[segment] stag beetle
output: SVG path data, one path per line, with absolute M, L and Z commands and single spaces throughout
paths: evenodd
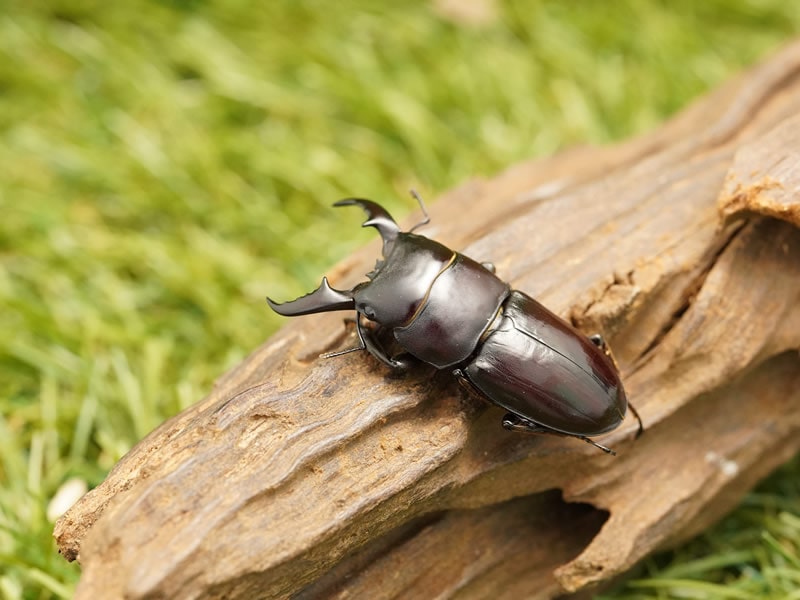
M 614 430 L 624 419 L 628 403 L 613 357 L 599 334 L 588 338 L 522 291 L 514 290 L 494 274 L 494 266 L 471 259 L 413 231 L 430 221 L 420 197 L 412 191 L 422 208 L 425 220 L 404 233 L 388 212 L 374 201 L 358 198 L 341 199 L 334 206 L 361 206 L 369 218 L 362 225 L 375 227 L 383 239 L 383 260 L 378 260 L 367 280 L 346 291 L 332 288 L 325 277 L 317 290 L 290 302 L 277 303 L 267 297 L 270 308 L 283 316 L 296 316 L 329 311 L 354 310 L 359 347 L 323 355 L 329 357 L 364 349 L 392 369 L 406 369 L 415 358 L 441 369 L 450 369 L 468 389 L 508 411 L 502 421 L 502 427 L 516 432 L 558 434 L 579 438 L 612 455 L 616 452 L 588 438 Z M 390 356 L 383 341 L 388 340 L 406 351 Z M 638 436 L 644 429 L 634 406 L 630 406 L 639 424 Z

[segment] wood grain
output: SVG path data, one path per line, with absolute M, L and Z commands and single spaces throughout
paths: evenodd
M 793 44 L 757 68 L 702 99 L 652 134 L 612 148 L 579 148 L 549 159 L 517 165 L 492 180 L 468 182 L 433 204 L 427 234 L 479 260 L 494 261 L 498 274 L 589 333 L 603 331 L 619 360 L 628 394 L 643 417 L 648 432 L 635 442 L 633 418 L 600 440 L 620 453 L 612 458 L 575 439 L 513 434 L 500 429 L 502 411 L 463 394 L 450 376 L 422 366 L 399 378 L 363 352 L 323 361 L 318 354 L 353 343 L 338 314 L 323 314 L 294 320 L 218 382 L 208 397 L 156 429 L 119 462 L 102 485 L 91 491 L 57 523 L 55 534 L 61 553 L 84 568 L 76 598 L 350 598 L 451 597 L 546 598 L 590 588 L 627 570 L 647 554 L 697 533 L 731 509 L 745 491 L 800 448 L 800 162 L 795 141 L 800 138 L 800 44 Z M 376 241 L 328 273 L 334 286 L 350 287 L 371 269 L 380 247 Z

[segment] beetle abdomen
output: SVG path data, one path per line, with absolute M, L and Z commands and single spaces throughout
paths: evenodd
M 474 353 L 480 339 L 494 318 L 509 292 L 509 286 L 480 264 L 458 253 L 452 264 L 442 271 L 430 287 L 424 302 L 409 324 L 394 330 L 395 338 L 406 350 L 416 357 L 441 369 L 462 362 Z
M 564 433 L 587 436 L 597 435 L 616 428 L 624 417 L 627 406 L 626 397 L 616 370 L 604 353 L 579 332 L 524 293 L 514 290 L 505 302 L 503 317 L 498 325 L 486 338 L 475 357 L 463 370 L 469 381 L 493 402 L 526 419 Z

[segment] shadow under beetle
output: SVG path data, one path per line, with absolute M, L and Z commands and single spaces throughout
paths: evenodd
M 513 289 L 495 275 L 492 264 L 480 263 L 412 231 L 430 221 L 420 197 L 412 191 L 423 210 L 424 221 L 404 233 L 388 212 L 375 202 L 354 197 L 335 202 L 334 206 L 358 205 L 369 215 L 363 226 L 374 226 L 383 239 L 383 255 L 366 281 L 349 290 L 334 290 L 324 277 L 319 288 L 307 295 L 279 305 L 267 297 L 270 308 L 283 316 L 296 316 L 328 311 L 357 310 L 355 321 L 359 347 L 324 355 L 328 357 L 364 349 L 393 369 L 407 369 L 415 358 L 441 369 L 449 369 L 471 390 L 508 411 L 501 423 L 508 430 L 527 433 L 547 433 L 577 437 L 612 455 L 616 452 L 588 438 L 614 430 L 624 419 L 628 403 L 617 368 L 601 336 L 587 337 L 525 293 Z M 385 348 L 388 335 L 404 352 L 391 356 Z M 639 426 L 637 436 L 643 431 L 642 420 L 631 405 Z

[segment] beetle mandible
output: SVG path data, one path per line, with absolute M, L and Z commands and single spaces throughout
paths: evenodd
M 332 288 L 325 277 L 318 289 L 293 301 L 278 303 L 266 298 L 273 311 L 288 317 L 329 311 L 354 310 L 359 347 L 323 355 L 327 357 L 364 349 L 392 369 L 407 369 L 416 358 L 439 369 L 450 369 L 468 389 L 508 411 L 501 422 L 505 429 L 528 433 L 551 433 L 579 438 L 612 455 L 616 452 L 590 439 L 619 427 L 625 416 L 628 402 L 612 355 L 600 335 L 587 337 L 525 293 L 513 289 L 495 275 L 493 265 L 475 261 L 413 231 L 430 221 L 420 197 L 412 191 L 422 208 L 425 219 L 405 233 L 385 209 L 371 200 L 356 198 L 341 199 L 334 206 L 361 206 L 369 218 L 362 225 L 376 227 L 383 240 L 382 256 L 366 281 L 347 291 Z M 388 336 L 405 351 L 391 356 L 382 341 Z M 643 430 L 642 419 L 631 405 L 639 426 L 637 437 Z

